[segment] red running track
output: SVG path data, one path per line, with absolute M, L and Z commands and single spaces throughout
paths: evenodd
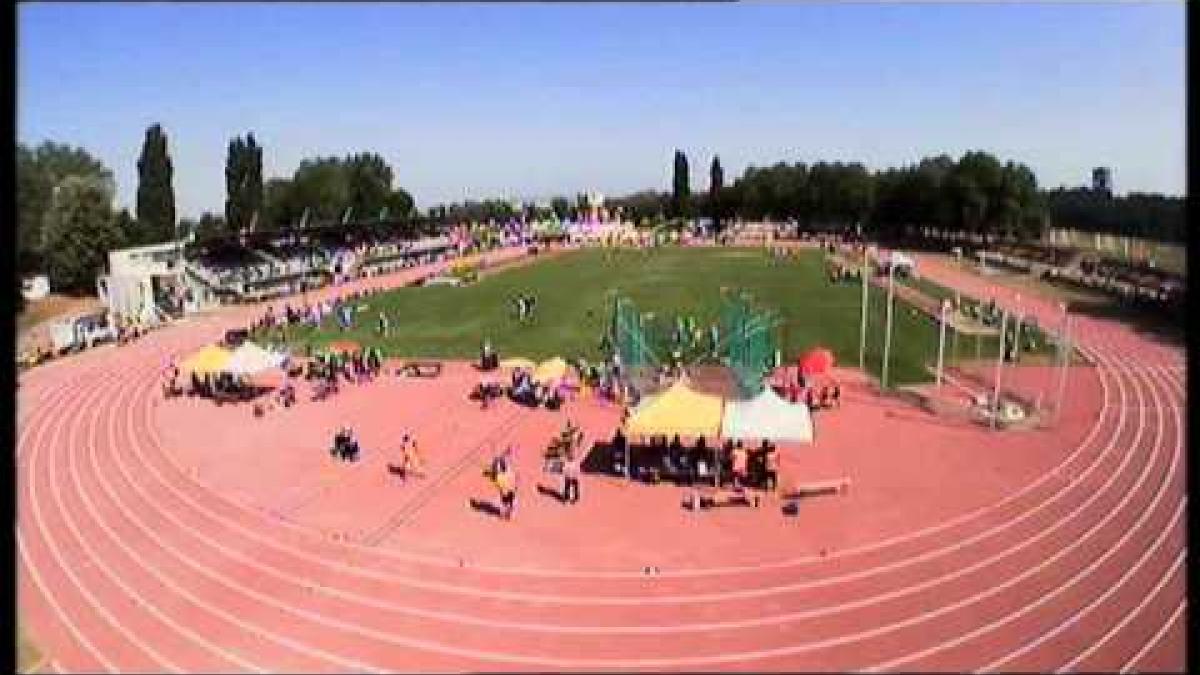
M 165 358 L 194 348 L 252 310 L 237 310 L 161 331 L 125 348 L 100 350 L 26 373 L 19 390 L 19 600 L 23 615 L 57 671 L 355 671 L 638 670 L 1183 671 L 1185 663 L 1186 509 L 1182 354 L 1118 323 L 1080 318 L 1074 334 L 1096 367 L 1073 379 L 1062 434 L 1000 434 L 967 427 L 945 429 L 850 391 L 843 416 L 818 420 L 818 444 L 785 459 L 798 474 L 846 471 L 855 481 L 850 496 L 805 504 L 800 518 L 786 520 L 774 509 L 685 514 L 675 491 L 586 478 L 584 503 L 563 508 L 535 492 L 536 452 L 521 455 L 522 485 L 517 518 L 508 524 L 471 512 L 467 497 L 484 497 L 477 466 L 499 444 L 536 447 L 563 418 L 502 405 L 480 412 L 461 402 L 471 371 L 454 364 L 437 383 L 385 381 L 252 423 L 245 411 L 159 397 L 157 375 Z M 429 478 L 399 487 L 382 469 L 387 452 L 368 453 L 358 465 L 332 467 L 322 448 L 326 431 L 348 417 L 360 424 L 366 447 L 386 447 L 399 419 L 420 438 L 429 461 Z M 922 269 L 936 280 L 1013 304 L 1012 292 L 929 259 Z M 612 427 L 616 411 L 580 401 L 568 413 L 597 435 Z M 1026 296 L 1021 305 L 1050 325 L 1058 309 Z M 873 435 L 890 437 L 885 451 L 861 445 Z M 642 573 L 647 558 L 662 572 Z

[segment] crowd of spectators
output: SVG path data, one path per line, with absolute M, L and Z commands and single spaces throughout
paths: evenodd
M 355 241 L 327 238 L 301 242 L 283 239 L 272 241 L 256 249 L 245 246 L 230 245 L 207 251 L 191 260 L 191 264 L 205 281 L 223 291 L 248 299 L 287 293 L 318 286 L 447 260 L 454 256 L 507 244 L 513 231 L 500 225 L 453 227 L 451 235 L 410 239 L 361 238 Z

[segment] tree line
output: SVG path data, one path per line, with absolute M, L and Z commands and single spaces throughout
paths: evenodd
M 138 179 L 135 213 L 114 208 L 115 186 L 112 171 L 83 148 L 47 141 L 36 147 L 17 144 L 17 268 L 22 276 L 45 272 L 55 291 L 86 292 L 94 288 L 95 278 L 105 267 L 109 250 L 159 243 L 190 235 L 202 239 L 234 235 L 248 231 L 282 229 L 305 222 L 322 223 L 352 216 L 357 225 L 379 230 L 376 234 L 388 234 L 392 228 L 411 229 L 417 225 L 413 199 L 407 191 L 393 184 L 394 171 L 379 154 L 365 152 L 347 156 L 304 159 L 290 178 L 277 178 L 264 182 L 262 164 L 263 149 L 251 133 L 230 140 L 225 168 L 226 198 L 222 214 L 204 213 L 197 219 L 177 219 L 173 181 L 173 168 L 166 134 L 158 124 L 148 127 L 137 163 Z
M 173 172 L 165 134 L 158 124 L 147 129 L 137 165 L 139 182 L 136 199 L 136 217 L 127 210 L 114 209 L 115 183 L 111 170 L 82 148 L 48 141 L 32 148 L 20 143 L 17 148 L 17 230 L 16 263 L 20 274 L 46 273 L 54 290 L 86 291 L 94 288 L 96 274 L 103 268 L 109 250 L 170 240 L 177 225 L 172 180 Z
M 585 195 L 555 197 L 548 205 L 520 204 L 496 199 L 437 205 L 419 214 L 409 193 L 394 183 L 394 170 L 378 153 L 304 159 L 289 178 L 263 179 L 263 149 L 251 133 L 230 140 L 225 170 L 226 198 L 222 214 L 204 213 L 199 219 L 177 219 L 172 166 L 166 133 L 157 123 L 146 130 L 137 164 L 138 183 L 135 213 L 114 208 L 115 185 L 111 171 L 84 149 L 47 141 L 36 147 L 17 144 L 17 266 L 22 275 L 47 272 L 54 290 L 90 291 L 111 249 L 169 241 L 178 234 L 204 238 L 349 219 L 366 233 L 380 235 L 438 231 L 451 224 L 514 218 L 575 220 L 588 212 Z M 1184 240 L 1183 198 L 1134 193 L 1120 198 L 1085 188 L 1041 190 L 1030 167 L 975 150 L 955 159 L 943 154 L 906 166 L 875 171 L 855 162 L 778 163 L 764 167 L 750 166 L 728 186 L 718 156 L 710 164 L 708 189 L 692 194 L 688 156 L 676 150 L 670 192 L 644 190 L 608 200 L 606 207 L 639 224 L 675 222 L 708 215 L 720 229 L 732 218 L 793 220 L 808 228 L 861 226 L 867 235 L 896 239 L 916 225 L 991 236 L 1006 234 L 1034 238 L 1048 225 L 1170 241 Z
M 711 217 L 719 228 L 730 216 L 751 220 L 797 221 L 805 229 L 860 226 L 867 235 L 894 240 L 904 236 L 910 228 L 927 226 L 991 238 L 999 235 L 1036 239 L 1048 225 L 1171 241 L 1183 240 L 1183 198 L 1135 193 L 1120 198 L 1086 188 L 1048 191 L 1039 189 L 1035 173 L 1023 163 L 1001 160 L 983 151 L 968 152 L 956 160 L 945 154 L 923 159 L 912 165 L 870 172 L 862 163 L 818 162 L 812 164 L 780 162 L 768 167 L 750 166 L 731 186 L 724 186 L 719 158 L 713 158 L 708 193 L 691 194 L 687 159 L 683 152 L 675 151 L 671 194 L 643 192 L 624 198 L 640 216 L 682 219 L 701 215 Z
M 1120 197 L 1113 197 L 1104 193 L 1085 188 L 1059 188 L 1042 194 L 1054 225 L 1090 232 L 1123 235 L 1169 242 L 1184 242 L 1186 238 L 1184 203 L 1183 198 L 1166 196 L 1159 194 L 1133 193 Z

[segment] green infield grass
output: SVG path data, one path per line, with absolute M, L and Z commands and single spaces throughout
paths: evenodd
M 42 656 L 39 650 L 24 630 L 20 622 L 17 622 L 16 632 L 17 634 L 17 672 L 22 673 L 27 673 L 40 664 Z
M 786 361 L 810 348 L 823 345 L 833 350 L 839 364 L 858 365 L 862 287 L 854 283 L 832 283 L 827 279 L 822 255 L 814 250 L 777 263 L 758 248 L 663 248 L 648 253 L 634 250 L 606 251 L 595 249 L 571 252 L 488 276 L 467 287 L 413 287 L 399 289 L 359 300 L 353 327 L 342 331 L 331 316 L 318 328 L 289 328 L 286 343 L 295 351 L 320 347 L 336 340 L 353 340 L 364 346 L 379 346 L 386 355 L 410 358 L 478 358 L 481 341 L 488 337 L 502 358 L 518 356 L 540 360 L 551 356 L 600 358 L 602 338 L 614 292 L 632 298 L 639 310 L 663 316 L 692 315 L 702 327 L 719 321 L 722 289 L 743 289 L 751 294 L 757 304 L 776 311 L 783 320 L 778 333 Z M 894 385 L 930 381 L 927 366 L 936 360 L 937 326 L 932 319 L 897 301 L 888 380 Z M 866 366 L 877 378 L 881 370 L 886 299 L 883 290 L 870 289 Z M 522 323 L 515 318 L 513 299 L 519 292 L 536 295 L 536 314 L 532 322 Z M 392 332 L 386 338 L 377 332 L 377 316 L 382 309 L 388 315 Z M 995 354 L 995 339 L 982 338 L 981 354 Z M 254 336 L 264 342 L 279 343 L 278 332 Z

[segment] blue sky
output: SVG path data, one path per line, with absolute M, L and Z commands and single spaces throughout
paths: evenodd
M 688 152 L 695 187 L 706 186 L 708 164 L 717 152 L 731 181 L 749 164 L 821 160 L 860 160 L 873 168 L 904 164 L 943 150 L 955 156 L 975 147 L 1030 164 L 1044 186 L 1082 184 L 1096 165 L 1112 166 L 1118 192 L 1137 190 L 1183 194 L 1185 187 L 1184 3 L 1156 2 L 1145 4 L 867 4 L 380 4 L 21 4 L 18 8 L 18 139 L 31 144 L 47 139 L 83 145 L 115 171 L 120 206 L 133 205 L 137 162 L 145 127 L 158 121 L 168 132 L 180 215 L 223 210 L 225 151 L 231 137 L 252 130 L 263 146 L 266 176 L 289 176 L 302 158 L 368 150 L 382 153 L 421 206 L 470 197 L 541 198 L 593 189 L 612 195 L 649 187 L 668 190 L 673 150 Z

